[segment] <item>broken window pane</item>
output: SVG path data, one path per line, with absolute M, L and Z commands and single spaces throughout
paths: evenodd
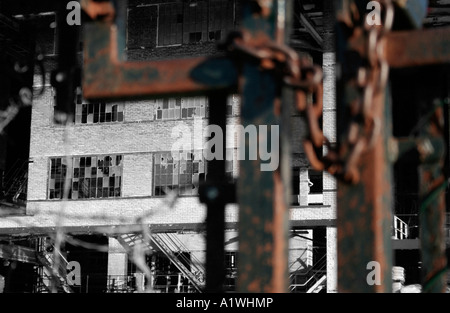
M 67 179 L 70 187 L 68 197 L 70 199 L 100 198 L 105 197 L 119 197 L 121 193 L 122 159 L 123 155 L 115 155 L 113 156 L 99 157 L 95 156 L 68 158 L 50 158 L 50 168 L 48 188 L 48 199 L 62 199 L 64 195 L 64 184 Z M 102 166 L 104 164 L 109 166 L 98 167 L 95 165 Z M 99 174 L 102 176 L 97 178 Z M 66 176 L 69 172 L 69 177 Z M 71 168 L 73 162 L 73 169 Z
M 154 196 L 162 196 L 166 194 L 168 190 L 176 190 L 179 195 L 184 195 L 189 196 L 198 194 L 198 190 L 199 182 L 205 178 L 205 164 L 202 151 L 197 151 L 193 152 L 181 152 L 178 154 L 178 158 L 174 158 L 171 152 L 156 153 L 154 156 L 154 166 L 153 170 L 154 182 Z

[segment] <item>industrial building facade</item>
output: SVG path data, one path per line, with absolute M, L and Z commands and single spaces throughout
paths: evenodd
M 207 161 L 200 146 L 194 143 L 207 141 L 203 132 L 208 124 L 209 103 L 207 97 L 179 98 L 93 103 L 83 99 L 82 90 L 78 87 L 73 119 L 66 125 L 54 124 L 55 93 L 50 84 L 42 86 L 39 75 L 35 75 L 35 91 L 45 87 L 43 94 L 35 98 L 32 105 L 29 156 L 15 180 L 23 186 L 16 194 L 26 194 L 26 202 L 12 201 L 12 214 L 0 219 L 1 236 L 9 239 L 9 245 L 21 246 L 22 251 L 38 251 L 38 259 L 18 257 L 14 262 L 29 276 L 20 278 L 9 273 L 11 265 L 6 254 L 0 256 L 4 261 L 1 274 L 5 279 L 5 291 L 49 292 L 51 279 L 49 270 L 54 264 L 54 241 L 57 227 L 63 227 L 66 237 L 59 262 L 65 265 L 79 264 L 79 281 L 67 270 L 72 280 L 62 284 L 74 292 L 133 292 L 149 288 L 158 292 L 199 292 L 204 281 L 205 243 L 205 206 L 198 200 L 198 185 L 207 175 Z M 336 292 L 336 276 L 335 181 L 330 176 L 310 170 L 300 145 L 302 127 L 298 116 L 293 116 L 294 134 L 293 185 L 292 206 L 290 211 L 291 237 L 289 244 L 289 268 L 292 292 Z M 218 42 L 239 26 L 239 2 L 222 0 L 204 1 L 128 1 L 127 56 L 129 60 L 153 60 L 215 54 Z M 235 291 L 238 263 L 238 206 L 229 204 L 226 209 L 226 258 L 227 276 L 225 290 Z M 57 54 L 57 30 L 54 11 L 41 11 L 35 14 L 39 32 L 37 46 L 44 55 L 47 68 L 54 67 Z M 331 139 L 334 132 L 334 53 L 329 51 L 319 55 L 325 72 L 324 130 Z M 237 178 L 239 173 L 238 136 L 228 136 L 226 149 L 228 178 Z M 239 125 L 240 100 L 237 94 L 228 97 L 227 125 Z M 179 152 L 174 152 L 174 145 L 187 133 L 192 134 L 189 151 L 180 147 Z M 143 244 L 145 265 L 133 256 L 133 248 L 138 244 Z M 139 232 L 142 224 L 149 225 L 150 237 L 144 239 Z M 196 129 L 201 129 L 202 138 L 196 138 Z M 14 14 L 18 20 L 24 17 Z

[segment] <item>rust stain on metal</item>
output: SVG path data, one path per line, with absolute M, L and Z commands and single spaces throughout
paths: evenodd
M 373 260 L 376 260 L 380 265 L 383 280 L 387 278 L 387 283 L 374 286 L 375 292 L 386 292 L 392 289 L 387 286 L 390 284 L 390 273 L 392 264 L 392 260 L 387 258 L 392 254 L 388 253 L 391 247 L 389 234 L 391 221 L 390 210 L 390 185 L 389 181 L 390 177 L 386 176 L 389 172 L 388 167 L 389 161 L 386 156 L 387 156 L 384 137 L 385 138 L 391 135 L 384 133 L 387 130 L 382 130 L 382 132 L 375 141 L 374 146 L 369 153 L 370 157 L 364 159 L 369 165 L 364 169 L 368 170 L 361 175 L 366 176 L 361 179 L 367 187 L 366 199 L 367 203 L 371 203 L 372 212 L 371 227 L 374 237 L 373 245 L 369 245 L 373 250 Z M 386 108 L 385 103 L 385 93 L 382 91 L 375 95 L 373 102 L 373 114 L 375 118 L 384 122 L 383 124 L 390 122 L 384 120 L 384 111 L 391 108 Z
M 286 217 L 287 207 L 284 197 L 284 187 L 279 170 L 273 173 L 274 185 L 274 201 L 273 206 L 274 210 L 273 219 L 274 228 L 273 241 L 273 248 L 274 250 L 272 262 L 273 266 L 273 276 L 272 280 L 273 292 L 278 293 L 286 292 L 287 283 L 287 265 L 288 263 L 286 258 L 287 254 L 288 245 L 286 233 L 287 225 Z
M 86 47 L 84 53 L 84 66 L 83 89 L 84 97 L 88 99 L 132 98 L 137 96 L 145 97 L 181 94 L 197 94 L 212 90 L 231 87 L 236 84 L 236 77 L 234 77 L 231 60 L 200 57 L 196 58 L 139 62 L 123 62 L 118 58 L 117 27 L 107 23 L 100 25 L 88 25 L 89 35 L 86 39 Z M 197 75 L 194 80 L 193 73 Z M 209 63 L 209 67 L 204 66 Z
M 256 216 L 253 216 L 252 219 L 252 223 L 256 225 L 260 223 L 261 223 L 261 221 L 260 217 Z
M 261 292 L 261 287 L 263 287 L 264 286 L 261 281 L 260 279 L 256 279 L 250 282 L 249 282 L 247 287 L 249 292 L 258 293 L 256 292 Z
M 401 67 L 436 64 L 446 63 L 450 63 L 450 28 L 439 28 L 437 29 L 430 29 L 410 31 L 398 31 L 387 34 L 383 40 L 383 44 L 382 57 L 387 60 L 391 67 Z

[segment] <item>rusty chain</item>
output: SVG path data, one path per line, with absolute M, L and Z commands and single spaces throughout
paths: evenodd
M 317 128 L 318 122 L 308 119 L 311 135 L 304 143 L 304 149 L 312 166 L 317 170 L 326 170 L 344 182 L 357 183 L 360 179 L 360 174 L 357 166 L 362 154 L 373 147 L 381 132 L 381 121 L 374 117 L 374 99 L 386 86 L 388 80 L 389 68 L 387 61 L 381 57 L 385 34 L 391 30 L 393 24 L 394 8 L 391 0 L 385 0 L 381 2 L 384 6 L 385 11 L 383 25 L 370 25 L 366 23 L 361 27 L 361 14 L 358 10 L 356 4 L 352 0 L 339 17 L 339 22 L 346 24 L 352 34 L 349 40 L 350 47 L 357 52 L 365 60 L 367 65 L 359 68 L 355 80 L 359 95 L 350 104 L 351 121 L 346 136 L 337 149 L 331 146 L 329 142 Z M 319 139 L 324 138 L 324 143 L 327 147 L 327 153 L 323 158 L 319 158 L 315 152 L 314 148 L 320 148 L 322 144 Z M 312 115 L 308 106 L 306 109 L 308 117 Z M 299 106 L 299 111 L 305 108 Z
M 224 44 L 220 47 L 236 57 L 248 56 L 258 61 L 262 70 L 272 70 L 276 75 L 280 76 L 284 84 L 296 90 L 295 96 L 296 108 L 299 112 L 304 113 L 309 132 L 303 142 L 303 147 L 312 167 L 320 172 L 325 170 L 343 181 L 356 184 L 360 179 L 357 165 L 363 153 L 372 147 L 379 136 L 382 127 L 381 122 L 374 117 L 373 99 L 384 89 L 388 81 L 389 67 L 387 61 L 380 56 L 384 45 L 383 36 L 392 29 L 394 13 L 393 0 L 382 0 L 385 13 L 382 25 L 361 24 L 361 15 L 354 1 L 350 2 L 339 18 L 339 22 L 345 23 L 351 31 L 352 35 L 349 41 L 351 48 L 359 53 L 366 61 L 366 66 L 359 68 L 355 83 L 360 92 L 359 96 L 350 105 L 350 112 L 352 120 L 345 139 L 340 145 L 339 149 L 335 148 L 324 135 L 319 122 L 323 112 L 323 73 L 320 67 L 313 64 L 310 59 L 300 57 L 296 51 L 287 46 L 278 44 L 267 38 L 255 38 L 243 32 L 235 32 L 230 35 Z M 319 157 L 315 151 L 324 145 L 327 149 L 327 154 L 323 157 Z

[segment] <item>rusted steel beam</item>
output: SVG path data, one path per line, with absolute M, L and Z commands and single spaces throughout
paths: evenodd
M 446 208 L 445 191 L 448 184 L 447 179 L 443 171 L 446 153 L 446 146 L 444 136 L 445 127 L 444 126 L 444 110 L 442 106 L 438 106 L 434 111 L 433 116 L 429 119 L 429 123 L 423 128 L 422 135 L 435 142 L 432 149 L 422 149 L 423 163 L 419 168 L 419 173 L 420 181 L 419 186 L 420 200 L 421 200 L 419 213 L 422 268 L 422 291 L 426 293 L 445 293 L 447 286 L 447 260 L 445 250 L 446 237 L 445 230 L 446 216 L 445 218 Z
M 397 68 L 446 63 L 450 63 L 450 28 L 443 28 L 439 29 L 429 29 L 409 31 L 397 31 L 386 34 L 383 40 L 382 45 L 381 57 L 387 60 L 390 67 Z
M 370 107 L 370 117 L 374 122 L 372 129 L 368 130 L 365 125 L 361 125 L 358 136 L 367 136 L 365 147 L 355 167 L 358 173 L 359 180 L 353 183 L 348 183 L 338 180 L 337 210 L 338 254 L 338 292 L 347 293 L 376 293 L 381 292 L 390 293 L 392 289 L 391 273 L 392 263 L 391 228 L 392 223 L 391 210 L 391 197 L 392 175 L 391 163 L 388 153 L 388 140 L 392 134 L 391 110 L 389 93 L 384 88 L 374 91 Z M 351 36 L 343 22 L 343 13 L 351 11 L 346 1 L 336 1 L 336 7 L 344 11 L 337 11 L 336 46 L 336 60 L 341 73 L 337 79 L 337 131 L 338 145 L 342 148 L 346 148 L 350 124 L 358 125 L 358 118 L 350 114 L 355 102 L 360 96 L 360 89 L 357 83 L 358 69 L 364 65 L 363 57 L 348 44 Z M 372 68 L 375 75 L 379 74 L 380 69 Z M 359 117 L 364 121 L 364 115 Z
M 210 90 L 230 88 L 237 84 L 237 72 L 232 61 L 226 58 L 211 58 L 201 57 L 197 58 L 153 61 L 139 62 L 129 62 L 121 61 L 118 45 L 118 28 L 114 24 L 94 22 L 86 24 L 85 37 L 84 66 L 83 77 L 83 89 L 84 97 L 88 99 L 120 99 L 142 97 L 152 97 L 177 94 L 181 95 L 200 94 Z
M 261 166 L 263 162 L 259 154 L 256 161 L 249 160 L 249 149 L 256 143 L 246 140 L 240 147 L 246 151 L 246 160 L 240 161 L 240 173 L 237 190 L 237 198 L 239 206 L 239 259 L 238 292 L 287 292 L 288 282 L 287 260 L 288 252 L 288 202 L 285 191 L 288 185 L 282 172 L 278 166 L 274 171 L 262 171 Z M 277 138 L 272 137 L 272 126 L 280 126 L 281 122 L 279 113 L 280 103 L 279 82 L 270 71 L 262 71 L 257 63 L 247 62 L 242 65 L 242 78 L 240 87 L 242 94 L 242 100 L 241 121 L 244 127 L 267 125 L 267 135 L 258 133 L 258 147 L 274 149 Z M 285 5 L 287 1 L 247 1 L 243 3 L 243 32 L 249 35 L 254 42 L 271 40 L 279 43 L 284 41 Z M 279 157 L 289 164 L 289 156 L 284 155 Z
M 388 155 L 387 146 L 387 139 L 390 133 L 390 122 L 387 118 L 384 95 L 379 95 L 376 100 L 378 109 L 375 113 L 381 124 L 386 126 L 381 132 L 372 149 L 363 154 L 358 169 L 361 174 L 361 181 L 355 185 L 338 182 L 337 222 L 338 234 L 338 292 L 381 292 L 388 293 L 392 291 L 391 274 L 392 261 L 391 236 L 391 227 L 392 223 L 391 210 L 391 166 Z M 367 278 L 371 270 L 378 271 L 381 280 L 379 285 L 368 283 Z M 377 269 L 368 264 L 373 261 L 377 262 Z M 339 104 L 338 110 L 342 109 L 343 104 Z

